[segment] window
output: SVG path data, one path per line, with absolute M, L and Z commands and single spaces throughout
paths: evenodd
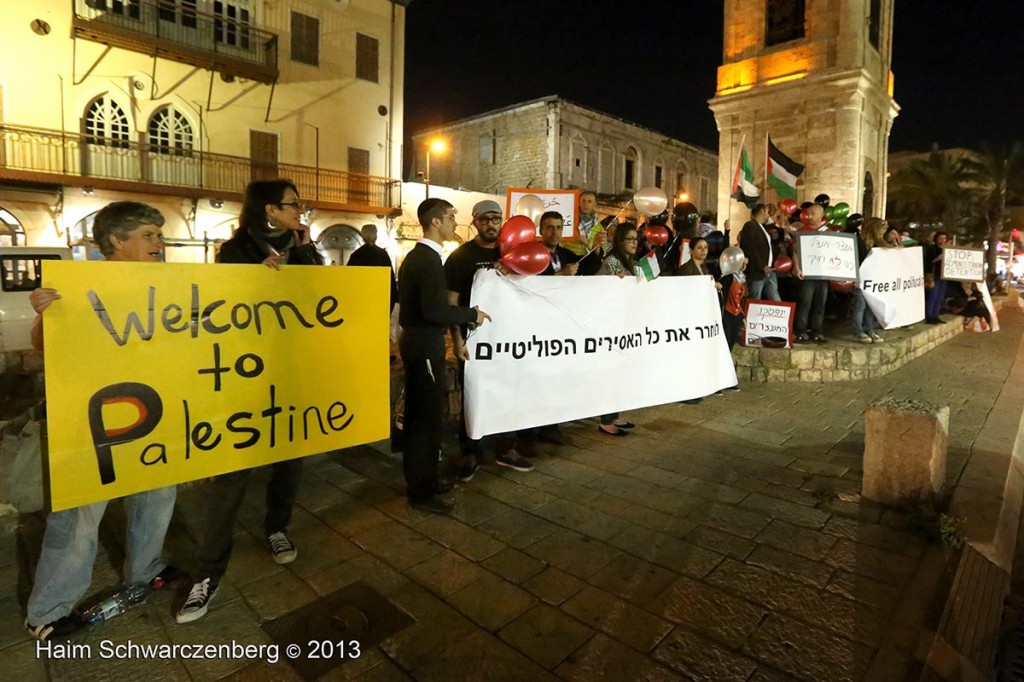
M 197 0 L 158 0 L 157 5 L 158 18 L 163 21 L 174 23 L 180 23 L 181 26 L 189 28 L 196 28 L 197 24 Z
M 657 164 L 654 169 L 654 186 L 658 188 L 663 188 L 663 167 Z
M 479 139 L 479 159 L 480 163 L 494 165 L 496 162 L 496 131 L 494 129 L 488 134 L 481 135 Z
M 41 261 L 46 260 L 60 260 L 60 256 L 56 254 L 49 255 L 35 255 L 31 257 L 7 256 L 0 260 L 0 280 L 3 292 L 29 292 L 42 286 Z
M 98 10 L 106 11 L 133 19 L 140 19 L 140 0 L 94 0 L 93 7 Z
M 804 37 L 805 33 L 805 0 L 767 0 L 766 9 L 765 43 L 766 47 L 780 44 Z
M 348 171 L 351 173 L 356 173 L 364 175 L 368 175 L 370 170 L 370 151 L 366 149 L 362 149 L 350 147 L 348 149 Z
M 218 43 L 247 50 L 250 45 L 250 36 L 249 32 L 250 20 L 250 10 L 238 3 L 221 0 L 215 0 L 213 4 L 214 22 L 214 40 Z
M 127 148 L 130 135 L 130 130 L 127 117 L 124 111 L 116 101 L 105 95 L 94 100 L 87 108 L 84 120 L 84 130 L 86 137 L 86 143 L 94 145 L 109 145 L 113 147 Z
M 148 128 L 148 140 L 151 153 L 172 154 L 178 156 L 190 156 L 193 148 L 193 132 L 191 124 L 181 112 L 171 107 L 164 107 L 153 114 L 150 120 Z
M 254 130 L 250 130 L 250 171 L 252 180 L 274 179 L 278 177 L 278 137 L 276 133 Z
M 291 60 L 314 66 L 319 66 L 319 19 L 292 11 L 291 16 Z
M 877 49 L 879 49 L 881 28 L 881 0 L 870 0 L 869 6 L 868 29 L 870 43 Z
M 637 151 L 632 147 L 628 147 L 624 154 L 624 163 L 623 168 L 624 172 L 623 179 L 623 187 L 626 189 L 636 189 L 637 181 Z
M 360 79 L 375 82 L 379 82 L 379 41 L 375 38 L 357 33 L 356 58 L 356 77 Z
M 710 180 L 706 177 L 701 177 L 699 180 L 701 202 L 700 206 L 706 211 L 710 211 L 712 202 L 710 191 Z

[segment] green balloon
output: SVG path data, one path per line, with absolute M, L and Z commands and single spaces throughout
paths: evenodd
M 844 216 L 837 215 L 833 218 L 832 223 L 840 228 L 845 228 L 847 223 L 847 218 L 848 217 Z
M 850 207 L 848 203 L 844 202 L 839 202 L 834 207 L 835 217 L 847 217 L 850 212 Z
M 835 207 L 831 206 L 828 206 L 823 209 L 824 210 L 824 214 L 828 222 L 833 222 L 832 221 L 835 216 Z

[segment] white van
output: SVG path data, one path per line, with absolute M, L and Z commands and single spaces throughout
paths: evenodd
M 72 249 L 59 247 L 20 247 L 0 247 L 0 352 L 31 350 L 30 333 L 31 324 L 35 314 L 29 301 L 30 292 L 42 285 L 41 263 L 46 260 L 72 260 Z

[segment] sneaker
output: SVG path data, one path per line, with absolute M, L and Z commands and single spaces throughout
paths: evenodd
M 506 453 L 497 455 L 495 459 L 496 464 L 522 472 L 530 472 L 534 470 L 534 465 L 530 462 L 521 456 L 513 449 Z
M 804 344 L 810 342 L 809 336 L 805 333 L 797 333 L 793 341 L 798 344 Z
M 208 578 L 194 584 L 185 602 L 176 615 L 176 622 L 180 624 L 191 622 L 202 618 L 207 612 L 209 604 L 216 593 L 218 588 L 218 583 Z
M 424 512 L 436 514 L 450 514 L 454 508 L 453 504 L 435 496 L 423 501 L 414 501 L 410 499 L 409 503 L 413 508 Z
M 80 619 L 73 614 L 69 614 L 47 624 L 35 626 L 31 624 L 26 620 L 24 625 L 32 637 L 40 641 L 46 641 L 53 636 L 66 636 L 82 628 L 84 625 Z
M 472 464 L 468 464 L 460 468 L 456 473 L 456 478 L 463 483 L 469 483 L 474 477 L 480 468 L 478 463 L 474 461 Z
M 268 536 L 268 541 L 274 562 L 279 565 L 289 563 L 293 561 L 297 558 L 297 550 L 282 530 Z
M 880 343 L 884 341 L 884 337 L 878 334 L 873 332 L 870 336 L 873 342 L 878 343 Z
M 823 334 L 819 333 L 814 335 L 811 339 L 814 343 L 821 344 L 827 344 L 829 341 Z
M 873 343 L 873 338 L 869 335 L 864 333 L 860 333 L 862 334 L 855 335 L 855 339 L 859 342 L 865 344 L 869 344 Z

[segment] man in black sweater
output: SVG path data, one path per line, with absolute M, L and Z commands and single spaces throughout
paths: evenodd
M 360 232 L 365 243 L 350 255 L 347 265 L 352 266 L 374 266 L 385 267 L 389 268 L 391 284 L 390 307 L 392 313 L 398 298 L 398 291 L 391 258 L 386 250 L 376 245 L 377 235 L 377 226 L 371 223 L 363 226 Z
M 770 237 L 764 226 L 768 218 L 768 210 L 765 204 L 758 203 L 751 211 L 751 219 L 744 224 L 739 237 L 739 245 L 745 255 L 749 260 L 746 272 L 748 280 L 748 294 L 750 299 L 777 301 L 781 300 L 778 291 L 777 277 L 773 268 L 774 256 Z
M 435 198 L 423 201 L 417 211 L 424 236 L 406 257 L 399 272 L 399 320 L 402 330 L 399 347 L 405 370 L 405 416 L 406 448 L 402 456 L 409 503 L 422 511 L 442 514 L 451 513 L 451 504 L 438 498 L 438 466 L 441 450 L 441 434 L 445 397 L 445 334 L 450 326 L 462 324 L 479 325 L 491 318 L 480 309 L 451 305 L 448 300 L 445 270 L 442 264 L 442 242 L 453 238 L 456 224 L 454 206 L 443 200 Z

